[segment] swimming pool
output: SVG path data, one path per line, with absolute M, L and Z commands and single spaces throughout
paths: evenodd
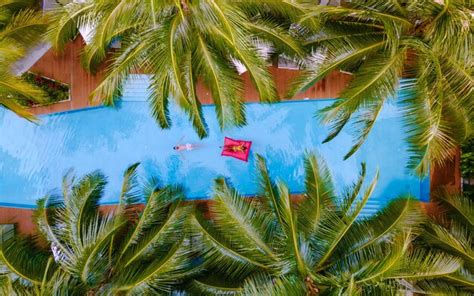
M 218 176 L 226 176 L 238 190 L 246 195 L 256 193 L 255 153 L 262 154 L 267 160 L 272 176 L 286 182 L 293 194 L 304 190 L 303 154 L 307 151 L 317 151 L 328 163 L 337 187 L 341 189 L 356 179 L 361 161 L 367 162 L 368 183 L 375 173 L 376 169 L 380 168 L 380 179 L 366 211 L 374 210 L 399 194 L 408 193 L 423 200 L 429 199 L 429 179 L 421 180 L 406 170 L 405 165 L 408 156 L 403 138 L 403 127 L 397 107 L 389 104 L 385 106 L 370 136 L 360 150 L 350 159 L 343 161 L 342 157 L 348 150 L 352 139 L 349 133 L 343 132 L 333 141 L 322 146 L 321 142 L 327 134 L 327 128 L 318 123 L 314 116 L 316 111 L 330 104 L 331 100 L 285 102 L 271 105 L 246 104 L 248 125 L 242 128 L 229 129 L 223 132 L 219 130 L 213 106 L 204 106 L 203 111 L 209 127 L 209 137 L 200 141 L 184 114 L 171 105 L 172 129 L 162 131 L 149 114 L 148 104 L 143 101 L 146 97 L 147 77 L 141 76 L 125 86 L 123 101 L 117 109 L 101 107 L 41 116 L 41 125 L 36 125 L 20 119 L 10 112 L 0 111 L 0 206 L 33 207 L 36 200 L 60 185 L 63 174 L 72 167 L 78 176 L 100 168 L 108 178 L 105 203 L 112 203 L 116 201 L 120 188 L 123 171 L 132 163 L 141 162 L 140 176 L 155 175 L 165 184 L 179 184 L 184 186 L 188 199 L 206 199 L 212 191 L 213 179 Z M 220 156 L 220 147 L 225 136 L 253 141 L 249 163 Z M 199 146 L 195 150 L 180 153 L 173 150 L 173 146 L 185 142 L 195 143 Z

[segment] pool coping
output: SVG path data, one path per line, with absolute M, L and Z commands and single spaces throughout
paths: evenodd
M 65 114 L 73 113 L 92 110 L 104 108 L 115 109 L 119 109 L 122 102 L 131 103 L 148 103 L 147 100 L 142 101 L 134 100 L 120 100 L 115 105 L 111 106 L 102 105 L 86 107 L 84 108 L 63 111 L 45 114 L 38 115 L 39 118 L 54 116 L 59 116 Z M 253 104 L 267 105 L 269 106 L 279 104 L 287 104 L 296 103 L 317 101 L 318 102 L 323 102 L 334 101 L 339 98 L 307 98 L 305 99 L 299 99 L 295 100 L 291 99 L 274 102 L 245 102 L 244 105 L 255 105 Z M 201 108 L 207 108 L 214 107 L 216 104 L 203 104 Z
M 430 193 L 429 187 L 431 183 L 431 178 L 429 174 L 428 176 L 420 180 L 420 193 L 423 193 L 423 187 L 427 185 L 424 184 L 428 183 L 428 196 L 420 196 L 419 198 L 413 197 L 416 201 L 427 203 L 425 202 L 430 202 Z M 23 209 L 34 210 L 38 207 L 35 205 L 31 205 L 12 203 L 6 203 L 0 202 L 0 207 L 7 208 L 14 208 Z M 212 194 L 210 196 L 200 197 L 187 198 L 183 201 L 188 202 L 202 202 L 213 201 Z M 243 194 L 239 193 L 240 197 L 249 198 L 257 197 L 260 193 Z M 120 202 L 114 202 L 110 201 L 110 202 L 99 203 L 99 206 L 111 206 L 116 205 Z M 294 192 L 288 192 L 292 195 L 304 195 L 307 191 L 296 191 Z M 402 194 L 393 198 L 395 198 L 407 195 L 407 194 Z M 143 204 L 144 206 L 145 202 L 140 202 L 136 204 L 138 205 Z M 409 196 L 413 195 L 408 194 Z

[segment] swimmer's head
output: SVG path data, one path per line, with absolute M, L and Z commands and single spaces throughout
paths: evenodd
M 173 148 L 174 150 L 178 150 L 180 148 L 178 146 L 174 146 Z

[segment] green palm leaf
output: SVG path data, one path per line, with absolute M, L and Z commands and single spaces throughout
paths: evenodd
M 106 183 L 106 178 L 101 172 L 97 171 L 83 177 L 78 183 L 73 185 L 70 194 L 64 197 L 65 208 L 66 222 L 71 232 L 71 241 L 75 241 L 76 244 L 80 244 L 79 238 L 83 235 L 82 227 L 87 224 L 89 219 L 95 220 L 97 219 L 98 203 L 103 194 Z
M 351 228 L 354 223 L 371 195 L 375 187 L 376 183 L 378 179 L 378 173 L 375 177 L 362 196 L 361 200 L 356 203 L 349 214 L 344 219 L 341 224 L 334 225 L 337 221 L 325 221 L 330 224 L 323 226 L 326 227 L 332 227 L 329 225 L 337 226 L 333 229 L 333 233 L 327 233 L 328 237 L 327 239 L 329 243 L 325 251 L 323 256 L 319 259 L 317 265 L 314 267 L 317 269 L 325 264 L 332 254 L 336 249 L 338 245 L 345 235 Z
M 440 277 L 454 273 L 461 267 L 461 261 L 459 258 L 438 252 L 429 252 L 418 250 L 414 252 L 411 252 L 409 256 L 403 258 L 406 262 L 405 268 L 398 270 L 395 274 L 387 276 L 389 278 L 402 278 L 410 280 L 425 279 Z
M 39 40 L 38 36 L 42 34 L 46 28 L 46 20 L 39 14 L 33 10 L 28 9 L 24 9 L 13 15 L 6 26 L 3 27 L 0 31 L 0 40 L 5 41 L 11 41 L 25 48 L 32 45 L 36 44 Z
M 174 211 L 178 210 L 179 205 L 175 203 L 182 199 L 181 192 L 170 187 L 161 189 L 159 188 L 153 188 L 152 190 L 146 198 L 146 205 L 140 217 L 132 229 L 123 241 L 124 243 L 121 249 L 119 258 L 126 255 L 129 248 L 143 241 L 143 239 L 150 236 L 150 233 L 155 233 L 160 230 L 160 226 L 164 226 L 166 221 L 172 217 Z
M 52 26 L 50 26 L 46 35 L 48 39 L 57 50 L 62 50 L 71 39 L 75 38 L 79 31 L 79 27 L 81 26 L 87 27 L 94 15 L 92 14 L 93 4 L 91 3 L 81 3 L 71 2 L 64 6 L 58 6 L 56 10 L 51 11 L 49 15 L 51 19 Z
M 435 162 L 441 165 L 451 156 L 452 150 L 460 144 L 469 132 L 472 118 L 472 55 L 469 51 L 474 40 L 469 24 L 471 7 L 466 2 L 458 1 L 443 3 L 432 1 L 414 1 L 407 3 L 396 1 L 363 1 L 355 0 L 340 6 L 315 6 L 302 18 L 302 22 L 313 20 L 321 22 L 319 26 L 310 29 L 306 44 L 310 53 L 304 72 L 296 79 L 288 93 L 290 97 L 304 90 L 336 70 L 345 70 L 353 73 L 353 79 L 341 94 L 339 100 L 325 112 L 322 118 L 331 124 L 331 132 L 326 140 L 334 138 L 348 123 L 352 123 L 355 131 L 354 145 L 344 157 L 347 158 L 354 154 L 366 140 L 385 101 L 394 96 L 399 89 L 399 99 L 405 107 L 404 117 L 407 127 L 407 140 L 411 157 L 408 167 L 422 175 L 427 173 L 430 163 Z M 401 88 L 398 82 L 401 78 L 408 79 L 401 81 Z
M 190 290 L 196 293 L 197 294 L 205 296 L 210 295 L 208 296 L 217 295 L 230 295 L 228 296 L 240 295 L 242 291 L 242 288 L 238 287 L 234 287 L 221 285 L 194 280 L 191 285 Z
M 317 158 L 314 154 L 308 154 L 305 158 L 305 199 L 298 207 L 298 220 L 300 229 L 307 235 L 311 234 L 317 228 L 323 214 L 324 208 L 334 207 L 335 191 L 331 176 L 326 164 L 322 160 Z
M 262 102 L 272 102 L 279 99 L 272 77 L 267 68 L 267 61 L 259 53 L 259 49 L 256 43 L 269 42 L 281 52 L 301 55 L 302 51 L 296 41 L 296 35 L 290 32 L 291 20 L 295 21 L 304 11 L 304 4 L 285 2 L 284 5 L 288 7 L 288 12 L 282 11 L 278 5 L 269 3 L 261 15 L 255 3 L 224 1 L 203 1 L 198 4 L 180 1 L 136 1 L 126 2 L 114 1 L 96 1 L 86 4 L 70 3 L 52 13 L 53 23 L 47 35 L 57 48 L 64 48 L 67 41 L 75 37 L 78 28 L 94 28 L 95 33 L 90 43 L 86 45 L 82 61 L 88 70 L 95 71 L 109 54 L 108 44 L 117 36 L 121 38 L 121 49 L 112 52 L 108 69 L 104 80 L 92 95 L 93 99 L 111 106 L 120 95 L 120 89 L 127 77 L 136 72 L 153 74 L 149 97 L 152 113 L 162 127 L 167 128 L 171 125 L 168 115 L 168 97 L 173 98 L 187 112 L 194 127 L 201 137 L 207 136 L 206 127 L 202 114 L 196 84 L 203 82 L 211 92 L 212 98 L 216 105 L 216 111 L 221 128 L 228 126 L 240 126 L 245 124 L 244 107 L 241 96 L 243 81 L 234 65 L 234 61 L 240 61 L 246 68 Z M 284 20 L 285 25 L 278 25 L 277 21 Z M 270 17 L 273 10 L 279 17 Z
M 8 271 L 18 276 L 34 285 L 41 285 L 44 279 L 50 278 L 56 267 L 51 257 L 45 252 L 39 249 L 35 240 L 13 236 L 0 244 L 0 264 L 4 265 Z

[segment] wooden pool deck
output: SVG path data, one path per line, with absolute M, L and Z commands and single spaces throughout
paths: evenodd
M 32 108 L 32 111 L 36 114 L 45 114 L 78 109 L 94 106 L 89 100 L 89 95 L 102 80 L 105 68 L 100 69 L 96 75 L 92 75 L 84 70 L 81 65 L 80 56 L 84 46 L 84 40 L 79 36 L 72 42 L 68 44 L 62 53 L 56 53 L 51 49 L 37 62 L 32 66 L 31 71 L 70 85 L 71 96 L 71 100 L 58 103 L 49 106 Z M 294 99 L 311 98 L 332 98 L 336 97 L 342 89 L 346 86 L 350 79 L 350 75 L 339 72 L 335 72 L 325 79 L 316 84 L 303 93 L 298 94 Z M 270 67 L 270 70 L 275 80 L 279 94 L 283 96 L 290 83 L 299 73 L 300 71 Z M 254 102 L 258 101 L 258 94 L 251 82 L 248 74 L 244 73 L 242 76 L 244 83 L 244 92 L 245 100 L 249 102 Z M 209 90 L 200 82 L 197 87 L 198 96 L 203 104 L 212 104 L 212 99 Z

